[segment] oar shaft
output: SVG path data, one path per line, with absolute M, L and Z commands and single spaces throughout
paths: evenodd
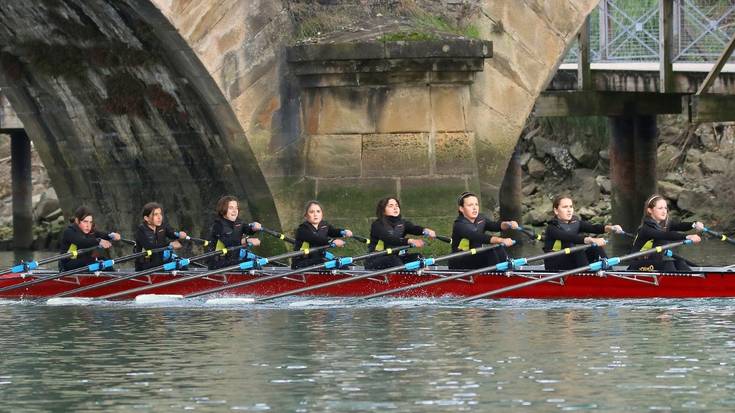
M 265 227 L 261 227 L 261 231 L 292 244 L 296 243 L 294 238 L 289 237 L 284 234 L 271 229 Z
M 353 276 L 292 290 L 258 299 L 257 301 L 266 301 L 292 295 L 316 290 L 378 276 L 398 271 L 413 271 L 421 268 L 422 261 L 414 261 L 403 265 L 396 266 L 362 275 Z M 487 246 L 467 251 L 462 251 L 435 258 L 428 258 L 423 261 L 429 265 L 432 265 L 436 262 L 443 261 L 471 254 L 474 254 L 486 251 L 495 247 L 491 246 Z
M 678 247 L 686 244 L 690 244 L 691 240 L 683 240 L 643 251 L 639 251 L 619 257 L 607 259 L 606 261 L 598 261 L 583 267 L 573 269 L 556 274 L 509 286 L 476 295 L 459 300 L 459 302 L 467 302 L 476 300 L 482 298 L 499 295 L 508 292 L 546 282 L 566 277 L 566 276 L 588 271 L 597 271 L 604 268 L 605 265 L 613 265 L 625 261 L 654 253 L 660 253 L 666 250 Z
M 457 274 L 442 277 L 419 283 L 409 285 L 364 296 L 357 299 L 359 300 L 365 300 L 403 292 L 411 290 L 430 286 L 458 279 L 498 270 L 505 271 L 510 267 L 514 267 L 524 265 L 529 262 L 538 261 L 564 254 L 571 254 L 591 247 L 595 244 L 589 244 L 565 249 L 560 251 L 554 251 L 527 258 L 516 259 L 511 262 L 504 262 L 482 268 L 472 270 Z
M 731 244 L 735 244 L 735 239 L 731 238 L 724 234 L 724 233 L 712 230 L 706 227 L 703 230 L 703 231 L 712 235 L 724 242 L 727 242 Z
M 185 298 L 193 298 L 220 292 L 235 288 L 252 285 L 276 279 L 287 277 L 291 275 L 313 271 L 325 268 L 331 262 L 336 264 L 348 258 L 350 262 L 360 261 L 365 259 L 393 253 L 397 253 L 403 250 L 410 248 L 410 246 L 402 246 L 394 249 L 370 253 L 354 257 L 344 257 L 311 266 L 295 269 L 286 273 L 276 274 L 260 277 L 253 279 L 224 285 L 207 290 L 186 295 Z M 225 272 L 239 269 L 238 265 L 222 270 Z

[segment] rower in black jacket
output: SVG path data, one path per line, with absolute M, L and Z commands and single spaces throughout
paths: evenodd
M 507 259 L 505 248 L 513 245 L 514 241 L 509 238 L 504 238 L 485 233 L 489 231 L 498 232 L 502 230 L 517 229 L 518 225 L 516 221 L 495 222 L 479 212 L 479 199 L 474 193 L 464 192 L 457 198 L 459 214 L 453 223 L 452 238 L 452 252 L 467 251 L 473 248 L 478 248 L 485 244 L 503 244 L 499 247 L 474 255 L 450 259 L 448 265 L 450 269 L 476 269 L 494 265 Z
M 75 212 L 70 221 L 70 225 L 63 231 L 60 241 L 60 254 L 63 254 L 99 245 L 100 248 L 109 249 L 112 241 L 120 240 L 120 234 L 113 232 L 109 234 L 95 230 L 94 219 L 92 211 L 88 207 L 80 206 Z M 78 268 L 89 265 L 95 262 L 98 256 L 97 250 L 77 256 L 76 258 L 66 258 L 58 261 L 60 271 L 65 271 Z
M 376 220 L 371 224 L 369 252 L 381 251 L 391 248 L 408 245 L 421 249 L 424 245 L 423 239 L 406 238 L 405 234 L 418 235 L 425 235 L 431 238 L 435 238 L 437 234 L 432 230 L 412 223 L 402 218 L 400 212 L 400 201 L 394 197 L 388 197 L 380 200 L 376 207 Z M 394 267 L 421 258 L 421 254 L 415 253 L 400 255 L 393 254 L 367 259 L 364 268 L 373 270 Z
M 344 247 L 345 241 L 336 237 L 352 237 L 352 232 L 347 229 L 337 228 L 323 220 L 323 209 L 321 204 L 317 201 L 312 200 L 307 203 L 305 208 L 304 217 L 305 221 L 297 228 L 295 235 L 294 251 L 305 250 L 316 247 L 328 245 L 333 245 L 336 247 Z M 299 257 L 292 258 L 292 268 L 301 268 L 320 264 L 327 261 L 324 251 L 315 252 Z
M 622 233 L 622 228 L 618 225 L 600 225 L 587 222 L 574 215 L 574 208 L 572 198 L 563 194 L 553 199 L 553 210 L 555 217 L 547 223 L 543 252 L 559 251 L 566 248 L 570 248 L 578 244 L 592 244 L 596 245 L 583 251 L 579 251 L 570 255 L 561 255 L 544 260 L 545 269 L 551 271 L 567 270 L 582 267 L 599 260 L 607 257 L 603 247 L 607 243 L 603 238 L 593 237 L 584 234 L 597 234 L 613 232 Z
M 144 205 L 142 212 L 142 216 L 144 222 L 137 227 L 135 235 L 136 247 L 133 249 L 137 252 L 169 246 L 173 249 L 180 249 L 181 245 L 178 240 L 186 239 L 187 235 L 184 231 L 177 231 L 166 223 L 163 222 L 163 213 L 161 204 L 151 202 Z M 139 271 L 163 265 L 165 262 L 169 261 L 172 254 L 171 251 L 161 251 L 148 256 L 138 257 L 135 262 L 135 270 Z
M 240 246 L 260 246 L 260 240 L 255 237 L 248 237 L 248 235 L 253 235 L 261 229 L 261 224 L 257 222 L 245 224 L 239 219 L 239 201 L 233 196 L 228 195 L 220 198 L 216 205 L 217 216 L 214 221 L 208 238 L 211 248 L 219 250 Z M 215 269 L 234 265 L 240 262 L 240 251 L 213 256 L 209 262 L 209 269 Z
M 644 212 L 641 225 L 636 232 L 631 252 L 643 251 L 672 242 L 688 239 L 695 243 L 701 242 L 701 237 L 696 234 L 687 235 L 676 231 L 685 231 L 690 230 L 703 231 L 704 225 L 700 222 L 669 222 L 667 201 L 663 196 L 656 194 L 647 200 L 644 206 Z M 679 271 L 691 271 L 690 267 L 682 258 L 665 256 L 661 253 L 652 252 L 644 258 L 630 262 L 629 270 L 670 272 Z

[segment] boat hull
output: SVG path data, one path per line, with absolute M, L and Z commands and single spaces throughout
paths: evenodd
M 565 299 L 658 298 L 686 298 L 735 297 L 735 272 L 704 271 L 699 273 L 681 274 L 604 273 L 571 275 L 560 281 L 549 281 L 501 294 L 495 298 Z M 395 294 L 396 297 L 441 297 L 445 296 L 466 297 L 525 282 L 531 279 L 550 275 L 550 273 L 531 272 L 518 274 L 494 273 L 482 274 L 467 278 L 448 281 Z M 411 273 L 397 273 L 370 279 L 357 280 L 310 291 L 300 295 L 321 296 L 358 297 L 432 280 L 450 273 L 425 271 L 421 274 Z M 282 278 L 234 288 L 218 294 L 222 296 L 266 296 L 337 280 L 351 276 L 338 273 L 310 273 L 302 275 Z M 79 287 L 99 283 L 117 275 L 102 273 L 70 276 L 0 293 L 1 298 L 47 298 Z M 262 275 L 244 273 L 230 273 L 196 279 L 148 290 L 145 294 L 170 294 L 185 295 L 222 286 L 226 283 L 234 283 L 258 278 Z M 193 273 L 155 274 L 131 280 L 127 280 L 79 293 L 76 297 L 98 297 L 168 280 Z M 0 288 L 30 280 L 28 276 L 6 275 L 0 277 Z M 135 296 L 121 297 L 129 299 Z

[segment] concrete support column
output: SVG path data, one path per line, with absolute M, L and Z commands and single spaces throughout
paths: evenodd
M 32 233 L 32 226 L 33 222 L 32 213 L 32 193 L 31 170 L 31 150 L 30 141 L 24 130 L 11 133 L 11 169 L 12 191 L 13 237 L 13 247 L 16 249 L 30 249 L 33 240 Z
M 609 150 L 610 154 L 610 175 L 612 186 L 612 222 L 620 225 L 628 232 L 634 232 L 640 224 L 644 202 L 656 189 L 656 117 L 635 115 L 610 117 L 610 125 L 611 133 Z M 623 253 L 631 243 L 631 239 L 617 235 L 613 240 L 613 249 L 615 254 Z
M 520 154 L 516 148 L 513 153 L 507 167 L 505 175 L 499 191 L 499 196 L 500 218 L 503 220 L 513 220 L 520 221 L 522 212 L 521 199 L 521 195 L 522 171 L 520 161 Z

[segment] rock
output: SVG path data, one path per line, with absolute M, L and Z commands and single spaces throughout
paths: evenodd
M 678 139 L 682 132 L 682 127 L 671 126 L 665 126 L 659 129 L 659 143 L 665 143 L 670 144 L 675 143 Z
M 63 212 L 61 208 L 57 208 L 57 209 L 46 215 L 40 217 L 41 220 L 49 222 L 57 220 L 60 217 L 64 218 L 63 217 Z
M 569 151 L 570 155 L 582 166 L 590 168 L 594 167 L 597 161 L 597 154 L 592 150 L 588 148 L 585 144 L 580 141 L 576 141 L 570 146 Z
M 588 220 L 598 215 L 594 209 L 587 207 L 582 207 L 577 211 L 579 216 L 584 220 Z
M 703 155 L 702 151 L 699 150 L 694 148 L 690 148 L 686 153 L 686 162 L 698 163 L 700 162 Z
M 696 212 L 700 206 L 706 198 L 706 194 L 690 190 L 682 190 L 679 194 L 676 204 L 679 209 L 691 212 Z
M 710 150 L 717 150 L 719 147 L 719 143 L 712 124 L 707 122 L 706 124 L 702 124 L 697 127 L 695 134 L 699 137 L 700 141 L 704 147 Z
M 730 163 L 727 159 L 720 155 L 716 153 L 711 152 L 707 152 L 702 155 L 701 160 L 701 164 L 706 172 L 715 173 L 721 173 L 726 171 L 729 169 Z
M 611 182 L 609 178 L 609 177 L 601 175 L 600 175 L 595 178 L 595 180 L 600 190 L 603 194 L 610 194 L 611 192 Z
M 532 154 L 528 152 L 525 152 L 520 155 L 519 160 L 520 164 L 522 167 L 526 166 L 532 157 Z
M 666 181 L 679 185 L 683 185 L 683 177 L 681 173 L 677 172 L 669 172 L 663 177 L 662 181 Z M 700 174 L 701 176 L 701 171 Z
M 561 148 L 561 146 L 557 143 L 541 136 L 538 135 L 533 137 L 533 142 L 535 153 L 536 158 L 542 159 L 548 155 L 552 155 L 553 150 L 556 148 Z
M 37 222 L 53 213 L 58 210 L 60 210 L 60 206 L 58 198 L 54 189 L 50 188 L 44 192 L 40 195 L 38 203 L 36 203 L 33 209 L 33 213 L 34 219 Z
M 533 140 L 535 149 L 536 157 L 541 159 L 548 156 L 552 159 L 560 166 L 562 170 L 569 171 L 574 170 L 576 163 L 569 153 L 568 150 L 555 142 L 537 135 Z
M 658 192 L 665 197 L 669 199 L 674 201 L 678 200 L 680 195 L 685 189 L 685 188 L 676 184 L 670 182 L 664 181 L 657 181 L 658 188 Z
M 537 179 L 543 178 L 546 172 L 546 168 L 544 164 L 540 161 L 534 158 L 532 158 L 528 163 L 527 167 L 530 176 Z
M 605 149 L 598 152 L 600 153 L 598 154 L 601 160 L 602 161 L 609 162 L 610 158 L 609 154 L 609 150 Z
M 533 194 L 537 192 L 538 188 L 537 184 L 532 183 L 527 185 L 522 188 L 522 195 L 527 196 L 533 195 Z
M 575 203 L 579 204 L 588 205 L 596 203 L 600 196 L 600 189 L 596 181 L 596 175 L 594 171 L 590 169 L 581 168 L 573 171 L 572 181 L 573 185 L 577 188 L 573 196 Z
M 668 144 L 662 144 L 658 146 L 657 155 L 657 172 L 662 175 L 674 166 L 675 159 L 679 153 L 679 149 L 672 145 Z
M 696 181 L 702 179 L 703 173 L 698 163 L 685 163 L 684 168 L 684 175 L 688 178 Z

